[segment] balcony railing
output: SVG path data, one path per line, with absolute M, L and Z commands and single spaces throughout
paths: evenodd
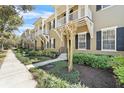
M 66 17 L 61 17 L 63 18 L 58 19 L 57 23 L 57 27 L 64 26 L 62 25 L 66 24 Z
M 69 14 L 69 21 L 78 19 L 78 10 L 75 11 Z

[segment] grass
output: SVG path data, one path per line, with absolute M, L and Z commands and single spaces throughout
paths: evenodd
M 48 73 L 55 75 L 57 77 L 61 78 L 63 80 L 67 81 L 72 84 L 77 83 L 79 83 L 79 73 L 76 69 L 72 70 L 74 71 L 68 72 L 67 67 L 67 63 L 64 61 L 57 61 L 59 62 L 50 63 L 54 66 L 46 71 L 48 71 Z M 43 67 L 38 67 L 41 68 Z
M 21 50 L 22 51 L 16 50 L 14 50 L 14 52 L 16 55 L 16 56 L 22 63 L 26 65 L 34 63 L 41 62 L 52 59 L 50 57 L 40 56 L 29 56 L 27 51 L 26 53 L 24 49 L 23 51 Z

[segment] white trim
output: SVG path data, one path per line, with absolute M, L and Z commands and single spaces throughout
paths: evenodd
M 78 34 L 78 50 L 86 50 L 87 44 L 86 45 L 85 43 L 85 48 L 79 48 L 79 35 L 85 34 L 85 42 L 86 44 L 86 36 L 87 32 L 81 32 L 79 33 Z
M 117 40 L 116 42 L 116 33 L 117 31 L 116 30 L 118 26 L 113 26 L 115 27 L 109 27 L 101 29 L 101 51 L 116 51 L 117 47 L 116 49 L 117 46 L 116 45 Z M 115 49 L 114 50 L 108 49 L 103 49 L 103 32 L 108 30 L 114 30 L 115 32 Z

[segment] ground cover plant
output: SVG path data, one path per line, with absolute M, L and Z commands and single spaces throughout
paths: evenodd
M 113 71 L 115 74 L 117 78 L 119 86 L 124 87 L 124 57 L 120 56 L 113 58 L 112 65 Z
M 57 61 L 57 62 L 52 63 L 52 66 L 50 67 L 50 70 L 49 70 L 49 67 L 46 66 L 45 67 L 43 67 L 44 70 L 46 70 L 46 71 L 48 70 L 49 73 L 55 75 L 56 77 L 60 77 L 61 79 L 65 80 L 71 83 L 78 83 L 79 82 L 79 72 L 76 69 L 73 69 L 69 74 L 68 70 L 67 70 L 67 62 L 64 62 L 64 61 Z M 52 67 L 53 66 L 53 67 Z M 41 68 L 42 68 L 42 67 Z
M 55 76 L 55 75 L 47 73 L 44 71 L 40 69 L 36 68 L 32 68 L 31 70 L 30 68 L 30 72 L 33 74 L 34 78 L 37 82 L 37 86 L 35 87 L 42 88 L 82 88 L 87 86 L 81 86 L 79 82 L 79 84 L 71 84 L 68 82 L 60 78 Z

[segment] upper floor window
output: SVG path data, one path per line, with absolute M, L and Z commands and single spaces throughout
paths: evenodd
M 109 7 L 111 5 L 96 5 L 96 11 L 103 10 L 105 8 Z

